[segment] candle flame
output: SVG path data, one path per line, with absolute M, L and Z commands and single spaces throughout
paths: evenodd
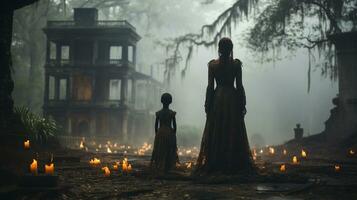
M 29 149 L 30 147 L 30 142 L 31 141 L 28 140 L 24 141 L 24 147 L 25 149 Z
M 128 172 L 128 162 L 127 158 L 124 158 L 122 164 L 122 171 L 124 172 Z
M 81 141 L 79 147 L 81 148 L 79 149 L 84 149 L 84 143 L 85 142 Z
M 31 173 L 35 174 L 36 176 L 38 172 L 38 171 L 37 167 L 38 169 L 37 164 L 38 166 L 37 161 L 36 159 L 33 159 L 33 161 L 30 165 L 30 169 Z
M 301 156 L 304 158 L 308 157 L 307 156 L 307 155 L 306 151 L 302 150 L 301 152 Z
M 269 147 L 269 153 L 271 154 L 275 154 L 275 149 L 273 147 Z
M 298 161 L 297 156 L 293 156 L 292 162 L 294 163 L 292 164 L 298 164 Z
M 287 150 L 285 148 L 283 151 L 283 155 L 287 155 Z
M 282 172 L 286 171 L 286 165 L 284 164 L 283 163 L 280 167 L 280 171 Z
M 191 169 L 192 167 L 192 163 L 190 162 L 186 164 L 187 168 L 187 169 Z
M 340 171 L 341 170 L 341 166 L 339 165 L 335 165 L 334 168 L 336 172 Z
M 94 158 L 95 159 L 91 159 L 90 162 L 91 165 L 96 166 L 100 165 L 101 163 L 100 159 Z
M 101 169 L 104 171 L 104 175 L 105 177 L 109 177 L 111 172 L 110 171 L 108 167 L 106 166 Z
M 53 175 L 54 173 L 54 163 L 52 163 L 48 165 L 46 163 L 45 166 L 45 174 L 48 174 Z

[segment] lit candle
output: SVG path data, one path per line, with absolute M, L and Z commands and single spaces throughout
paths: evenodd
M 33 159 L 33 161 L 30 165 L 30 169 L 31 173 L 34 173 L 32 174 L 37 175 L 38 171 L 37 166 L 37 160 Z
M 81 148 L 79 149 L 84 149 L 84 143 L 85 142 L 81 141 L 79 147 Z
M 123 172 L 127 172 L 127 167 L 128 169 L 127 163 L 123 162 L 122 166 L 122 170 Z
M 101 169 L 104 171 L 104 176 L 106 177 L 110 176 L 110 171 L 108 167 L 106 166 Z
M 132 166 L 133 165 L 129 164 L 127 170 L 129 173 L 132 171 Z
M 307 156 L 307 155 L 306 151 L 302 150 L 301 152 L 301 156 L 304 158 L 308 157 Z
M 45 174 L 53 175 L 54 173 L 54 164 L 52 163 L 48 165 L 46 163 L 45 168 Z
M 269 147 L 269 152 L 270 154 L 274 154 L 275 153 L 275 149 L 273 147 Z
M 298 161 L 297 156 L 293 156 L 293 160 L 292 158 L 293 164 L 298 164 Z
M 282 164 L 280 167 L 280 171 L 283 172 L 287 171 L 286 170 L 286 168 L 285 164 Z
M 287 150 L 285 148 L 283 151 L 283 155 L 287 155 Z
M 25 149 L 29 149 L 30 147 L 30 142 L 31 141 L 28 140 L 24 141 L 24 147 Z
M 95 159 L 91 159 L 89 163 L 93 166 L 97 166 L 101 164 L 101 163 L 100 159 L 94 158 Z
M 113 170 L 117 171 L 119 168 L 119 162 L 115 162 L 117 163 L 113 164 Z
M 192 165 L 192 163 L 190 162 L 188 163 L 187 164 L 187 169 L 191 169 Z
M 335 165 L 334 168 L 336 172 L 339 172 L 341 170 L 341 166 L 339 165 Z

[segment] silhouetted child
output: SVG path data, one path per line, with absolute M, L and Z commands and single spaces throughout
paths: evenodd
M 155 131 L 155 135 L 154 146 L 151 161 L 151 166 L 157 169 L 162 171 L 167 172 L 171 169 L 173 169 L 178 161 L 177 149 L 176 138 L 176 121 L 175 117 L 176 113 L 168 108 L 172 101 L 172 97 L 169 93 L 164 93 L 161 97 L 161 101 L 164 107 L 160 111 L 156 112 Z

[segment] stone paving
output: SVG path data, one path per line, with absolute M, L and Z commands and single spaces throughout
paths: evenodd
M 357 164 L 351 161 L 341 165 L 340 171 L 336 171 L 333 164 L 335 161 L 323 161 L 307 160 L 297 165 L 287 163 L 285 172 L 279 172 L 281 163 L 271 159 L 264 158 L 258 161 L 259 175 L 252 177 L 228 177 L 222 176 L 195 178 L 190 176 L 191 169 L 185 163 L 192 159 L 182 156 L 181 165 L 177 170 L 167 175 L 158 175 L 151 172 L 149 165 L 150 156 L 126 155 L 128 162 L 134 167 L 130 174 L 123 174 L 119 171 L 114 171 L 111 166 L 114 162 L 123 160 L 123 154 L 91 153 L 75 151 L 63 156 L 61 162 L 56 163 L 55 171 L 59 178 L 59 185 L 55 188 L 28 188 L 13 186 L 7 187 L 6 197 L 18 199 L 269 199 L 273 200 L 318 199 L 357 199 Z M 97 156 L 101 161 L 101 165 L 96 167 L 90 166 L 88 161 Z M 111 171 L 110 177 L 105 177 L 101 167 L 108 165 Z M 79 162 L 72 158 L 78 156 Z M 71 159 L 65 160 L 66 156 Z

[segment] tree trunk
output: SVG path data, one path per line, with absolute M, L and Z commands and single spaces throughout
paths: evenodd
M 7 1 L 2 1 L 0 5 L 2 9 L 0 13 L 0 130 L 2 133 L 7 132 L 11 132 L 14 117 L 13 110 L 14 103 L 11 95 L 14 88 L 14 83 L 11 76 L 11 70 L 12 66 L 11 57 L 12 30 L 13 22 L 13 14 L 15 10 L 24 6 L 31 4 L 39 0 L 5 0 Z
M 8 130 L 11 124 L 13 117 L 13 102 L 11 94 L 14 88 L 14 84 L 11 75 L 11 69 L 12 65 L 11 60 L 11 48 L 12 34 L 13 10 L 2 10 L 0 14 L 0 74 L 0 128 L 1 132 Z

